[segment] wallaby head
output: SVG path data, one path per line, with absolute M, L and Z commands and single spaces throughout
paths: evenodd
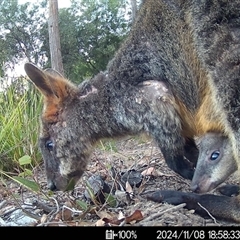
M 42 71 L 31 63 L 25 63 L 25 69 L 26 73 L 44 97 L 44 105 L 41 118 L 41 129 L 39 141 L 40 148 L 45 164 L 49 188 L 53 189 L 57 188 L 63 190 L 67 187 L 70 182 L 76 183 L 83 173 L 86 167 L 89 150 L 91 143 L 84 138 L 85 135 L 81 135 L 86 124 L 81 118 L 77 117 L 78 110 L 77 109 L 78 105 L 73 102 L 83 102 L 85 97 L 92 94 L 96 94 L 96 91 L 90 89 L 83 93 L 75 86 L 53 70 Z
M 193 179 L 192 180 L 191 189 L 196 192 L 201 193 L 207 192 L 212 190 L 227 179 L 231 174 L 237 170 L 237 163 L 235 159 L 234 159 L 232 147 L 228 137 L 221 135 L 223 134 L 217 133 L 212 132 L 208 133 L 201 137 L 197 140 L 199 149 L 199 156 Z

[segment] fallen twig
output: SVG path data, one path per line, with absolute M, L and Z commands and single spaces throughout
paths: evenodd
M 159 212 L 155 214 L 153 214 L 150 216 L 141 221 L 141 223 L 148 221 L 151 221 L 159 217 L 165 213 L 171 211 L 175 211 L 179 209 L 184 208 L 186 205 L 186 203 L 182 203 L 182 204 L 177 205 L 167 209 L 163 211 Z
M 210 212 L 198 202 L 197 204 L 203 209 L 205 210 L 210 217 L 212 220 L 213 218 L 214 223 L 219 225 L 216 220 Z

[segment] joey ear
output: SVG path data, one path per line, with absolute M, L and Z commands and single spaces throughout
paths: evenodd
M 24 68 L 26 73 L 30 79 L 36 86 L 39 90 L 45 97 L 49 97 L 50 96 L 55 95 L 53 91 L 47 75 L 46 74 L 46 73 L 33 64 L 31 63 L 25 63 Z
M 98 92 L 97 88 L 96 88 L 91 84 L 87 82 L 84 82 L 84 83 L 80 85 L 80 89 L 78 98 L 81 99 L 85 98 L 91 94 L 96 94 Z

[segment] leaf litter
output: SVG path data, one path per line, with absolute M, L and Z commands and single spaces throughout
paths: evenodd
M 183 178 L 168 168 L 163 158 L 159 149 L 152 140 L 144 136 L 134 138 L 130 137 L 115 141 L 110 143 L 115 144 L 110 150 L 103 147 L 104 143 L 94 150 L 87 170 L 84 175 L 72 191 L 66 192 L 51 192 L 47 189 L 44 168 L 42 165 L 38 167 L 34 170 L 34 176 L 41 190 L 34 192 L 18 184 L 12 180 L 5 180 L 0 183 L 0 226 L 18 226 L 22 225 L 29 226 L 232 226 L 237 224 L 229 222 L 220 221 L 213 218 L 205 219 L 194 213 L 194 210 L 188 210 L 184 208 L 185 203 L 175 206 L 169 204 L 152 202 L 146 199 L 145 195 L 151 192 L 167 189 L 186 191 L 190 191 L 190 181 Z M 28 222 L 14 220 L 15 218 L 22 219 L 23 216 L 32 220 Z M 227 183 L 236 183 L 234 176 L 229 179 Z M 17 213 L 14 219 L 14 213 Z

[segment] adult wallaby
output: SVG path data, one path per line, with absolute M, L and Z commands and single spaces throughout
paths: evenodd
M 101 73 L 91 80 L 84 82 L 78 87 L 74 85 L 52 70 L 43 71 L 29 63 L 25 63 L 25 69 L 29 77 L 33 81 L 44 97 L 44 106 L 41 121 L 42 126 L 39 140 L 40 148 L 45 164 L 49 188 L 53 190 L 58 189 L 65 190 L 70 182 L 75 183 L 80 178 L 86 167 L 89 156 L 95 143 L 102 138 L 120 136 L 140 133 L 145 131 L 152 135 L 156 140 L 160 141 L 159 136 L 168 135 L 174 136 L 159 143 L 166 158 L 167 162 L 171 168 L 186 178 L 192 178 L 198 155 L 198 150 L 193 139 L 183 139 L 179 130 L 181 127 L 181 122 L 175 109 L 178 108 L 172 92 L 164 82 L 155 80 L 144 81 L 135 85 L 130 85 L 121 93 L 113 89 L 108 77 Z M 178 150 L 178 144 L 177 140 L 181 140 L 183 145 L 181 150 L 181 154 L 177 155 L 173 152 Z M 184 154 L 194 160 L 194 164 L 188 161 L 184 156 Z M 167 146 L 171 143 L 172 152 L 168 152 Z
M 239 54 L 240 44 L 240 1 L 209 0 L 144 0 L 129 36 L 108 66 L 106 73 L 100 73 L 90 80 L 84 83 L 78 88 L 68 81 L 61 77 L 51 73 L 43 71 L 28 63 L 25 66 L 26 73 L 36 85 L 44 97 L 44 106 L 41 120 L 40 147 L 45 163 L 49 188 L 65 190 L 69 183 L 74 184 L 81 176 L 86 167 L 88 159 L 94 144 L 101 138 L 119 136 L 127 134 L 137 134 L 143 131 L 148 132 L 157 142 L 169 167 L 186 178 L 191 179 L 193 175 L 198 153 L 194 140 L 194 136 L 203 136 L 209 132 L 215 132 L 227 136 L 235 159 L 239 164 L 239 114 L 240 90 L 239 86 L 240 74 Z M 148 92 L 152 92 L 157 84 L 156 99 Z M 150 83 L 150 90 L 145 86 Z

